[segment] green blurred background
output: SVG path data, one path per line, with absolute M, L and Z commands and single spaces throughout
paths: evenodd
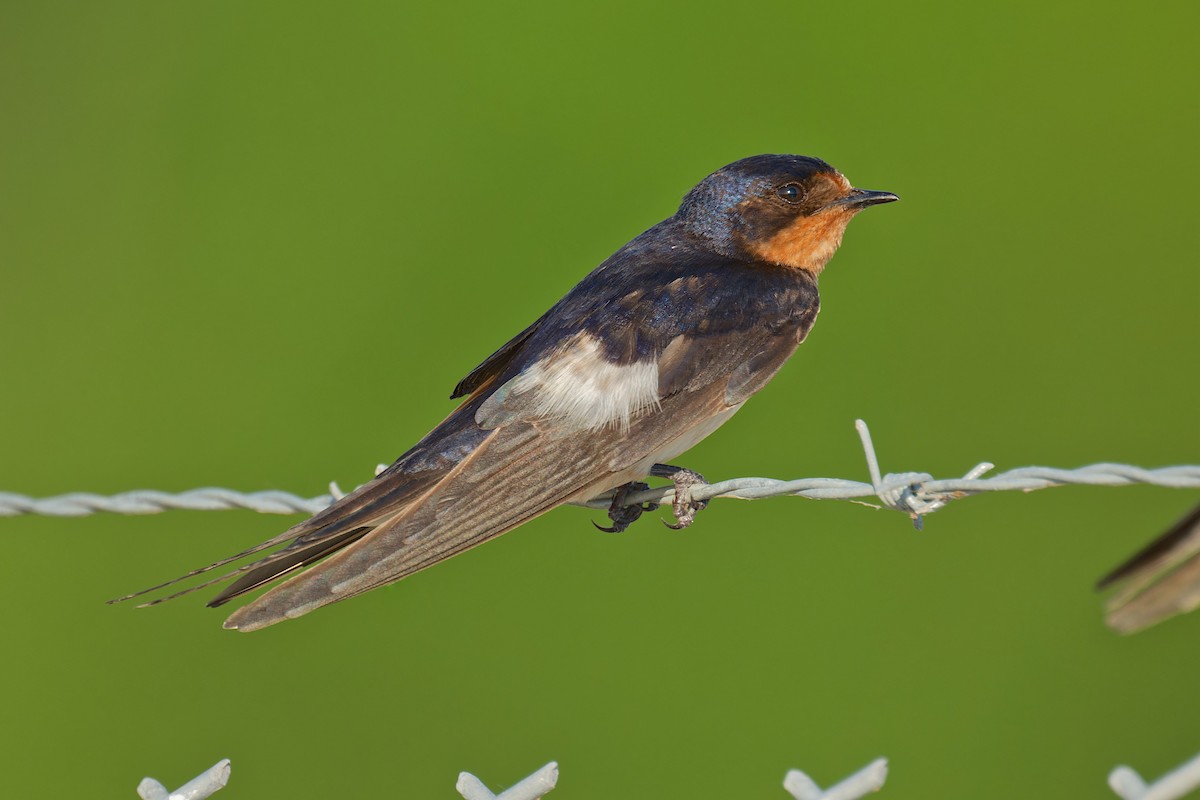
M 353 487 L 403 451 L 448 412 L 453 384 L 623 242 L 671 213 L 687 188 L 721 164 L 761 151 L 819 154 L 863 187 L 896 191 L 904 201 L 862 215 L 823 278 L 824 314 L 794 361 L 731 423 L 681 461 L 711 477 L 865 477 L 852 419 L 869 420 L 886 470 L 956 475 L 985 458 L 1003 468 L 1116 461 L 1152 466 L 1200 460 L 1195 418 L 1200 174 L 1196 3 L 815 4 L 797 2 L 560 4 L 6 3 L 0 13 L 0 489 L 37 495 L 214 486 L 321 494 L 331 479 Z M 1200 751 L 1200 614 L 1124 639 L 1104 629 L 1092 581 L 1196 502 L 1195 491 L 1080 488 L 973 498 L 931 517 L 918 535 L 902 516 L 843 503 L 718 501 L 684 534 L 645 521 L 620 537 L 596 534 L 584 509 L 560 509 L 491 544 L 395 586 L 251 636 L 225 632 L 199 595 L 148 611 L 102 603 L 264 539 L 296 519 L 237 512 L 1 520 L 0 749 L 7 793 L 128 797 L 144 773 L 175 786 L 228 755 L 233 798 L 451 797 L 458 770 L 472 770 L 497 789 L 556 758 L 562 798 L 780 796 L 783 772 L 797 766 L 827 784 L 883 754 L 892 760 L 888 798 L 1109 797 L 1104 776 L 1119 761 L 1154 776 Z

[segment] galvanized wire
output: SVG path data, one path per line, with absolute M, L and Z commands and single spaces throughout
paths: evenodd
M 782 786 L 797 800 L 857 800 L 882 788 L 887 776 L 887 760 L 878 759 L 866 767 L 827 789 L 821 789 L 809 776 L 798 770 L 788 771 Z M 557 762 L 551 762 L 498 795 L 491 792 L 479 778 L 468 772 L 460 773 L 456 788 L 465 800 L 538 800 L 555 787 L 559 775 Z
M 479 778 L 468 772 L 461 772 L 455 787 L 465 800 L 539 800 L 556 786 L 559 774 L 557 762 L 550 762 L 524 779 L 497 795 L 492 792 Z
M 86 493 L 73 493 L 44 498 L 36 498 L 10 493 L 0 493 L 0 516 L 37 515 L 67 517 L 85 516 L 97 513 L 112 513 L 128 515 L 156 514 L 169 510 L 220 510 L 243 509 L 272 514 L 314 513 L 332 503 L 334 497 L 327 495 L 311 498 L 304 498 L 282 491 L 264 491 L 245 493 L 223 488 L 201 488 L 178 493 L 172 493 L 150 490 L 136 490 L 109 496 Z
M 888 764 L 886 759 L 880 758 L 828 789 L 822 789 L 807 775 L 799 770 L 790 770 L 783 781 L 784 788 L 797 800 L 857 800 L 882 789 L 888 775 Z
M 1110 787 L 1123 800 L 1178 800 L 1200 785 L 1200 754 L 1148 785 L 1136 771 L 1127 766 L 1119 766 L 1110 773 L 1108 780 Z M 880 758 L 829 788 L 823 789 L 811 778 L 799 770 L 789 770 L 782 785 L 795 800 L 858 800 L 882 788 L 888 775 L 888 761 Z M 465 800 L 539 800 L 556 787 L 559 775 L 558 763 L 550 762 L 499 794 L 493 793 L 479 778 L 468 772 L 460 773 L 455 787 Z M 151 778 L 144 778 L 138 788 L 138 794 L 145 800 L 203 800 L 225 786 L 230 774 L 230 760 L 224 759 L 202 774 L 173 792 L 168 792 L 162 784 Z
M 170 792 L 158 781 L 149 777 L 144 778 L 137 788 L 138 795 L 145 800 L 205 800 L 225 786 L 230 776 L 231 768 L 229 759 L 224 759 L 176 790 Z
M 1123 800 L 1179 800 L 1200 785 L 1200 754 L 1148 785 L 1138 773 L 1128 766 L 1118 766 L 1109 775 L 1110 788 Z M 800 770 L 789 770 L 782 785 L 795 800 L 858 800 L 883 788 L 888 775 L 888 761 L 881 758 L 824 790 L 811 778 Z M 551 762 L 498 795 L 494 794 L 475 776 L 466 772 L 460 774 L 457 787 L 464 800 L 538 800 L 555 787 L 558 777 L 558 764 Z
M 831 478 L 811 478 L 792 480 L 748 477 L 692 486 L 689 491 L 692 501 L 729 498 L 750 500 L 786 496 L 841 500 L 877 499 L 883 506 L 908 514 L 919 528 L 922 517 L 945 506 L 951 500 L 986 492 L 1035 490 L 1064 485 L 1117 486 L 1143 484 L 1172 488 L 1200 488 L 1200 466 L 1186 465 L 1151 469 L 1116 463 L 1100 463 L 1073 469 L 1033 466 L 1017 468 L 987 478 L 981 477 L 994 466 L 984 461 L 959 478 L 937 479 L 927 473 L 881 474 L 867 425 L 860 419 L 856 424 L 867 461 L 871 482 Z M 334 483 L 329 494 L 307 498 L 281 491 L 240 492 L 224 488 L 201 488 L 178 493 L 140 490 L 105 496 L 78 492 L 40 499 L 12 493 L 0 493 L 0 516 L 35 515 L 74 517 L 97 513 L 152 514 L 174 509 L 197 510 L 247 509 L 270 514 L 315 513 L 343 495 Z M 671 503 L 675 489 L 666 485 L 628 494 L 626 500 L 629 505 Z M 579 505 L 597 509 L 608 509 L 612 499 L 603 496 Z
M 1156 781 L 1148 785 L 1137 772 L 1128 766 L 1119 766 L 1110 773 L 1108 780 L 1111 789 L 1123 800 L 1178 800 L 1200 786 L 1200 755 L 1197 755 L 1177 768 L 1163 775 Z

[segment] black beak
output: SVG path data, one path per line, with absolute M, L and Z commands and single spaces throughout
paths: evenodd
M 855 188 L 845 197 L 830 205 L 848 206 L 857 210 L 874 205 L 899 201 L 899 197 L 893 193 L 882 191 L 874 191 Z

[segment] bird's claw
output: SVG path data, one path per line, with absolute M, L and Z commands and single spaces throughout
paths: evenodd
M 619 487 L 615 493 L 608 512 L 608 517 L 614 524 L 610 527 L 604 527 L 594 522 L 592 523 L 598 530 L 608 533 L 619 533 L 625 530 L 645 512 L 656 510 L 659 506 L 653 503 L 626 505 L 626 499 L 630 493 L 641 491 L 649 488 L 648 484 L 641 482 L 630 482 Z
M 708 483 L 702 475 L 692 470 L 664 465 L 654 465 L 651 475 L 672 479 L 674 486 L 674 497 L 672 508 L 676 520 L 674 524 L 662 520 L 667 527 L 673 530 L 680 530 L 690 527 L 693 523 L 697 512 L 706 508 L 708 504 L 707 500 L 692 500 L 691 495 L 691 487 Z

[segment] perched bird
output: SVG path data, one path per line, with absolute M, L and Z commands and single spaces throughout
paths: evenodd
M 553 307 L 480 364 L 456 386 L 450 398 L 467 398 L 440 425 L 371 481 L 310 518 L 262 544 L 177 579 L 204 573 L 279 544 L 287 546 L 203 585 L 236 579 L 207 605 L 215 606 L 318 562 L 230 615 L 224 626 L 250 632 L 398 580 L 502 534 L 563 503 L 612 496 L 612 531 L 625 528 L 643 510 L 623 503 L 626 493 L 648 474 L 675 482 L 677 526 L 685 527 L 701 504 L 689 502 L 687 487 L 703 479 L 696 473 L 666 464 L 717 429 L 773 377 L 810 331 L 819 310 L 817 279 L 840 244 L 848 222 L 863 208 L 899 199 L 893 193 L 855 189 L 841 173 L 817 157 L 762 155 L 740 160 L 713 173 L 688 192 L 676 214 L 633 239 L 595 269 Z
M 1178 614 L 1186 613 L 1200 606 L 1200 506 L 1197 506 L 1169 529 L 1099 581 L 1096 589 L 1105 589 L 1115 586 L 1123 587 L 1107 602 L 1106 619 L 1109 626 L 1121 633 L 1134 633 Z

